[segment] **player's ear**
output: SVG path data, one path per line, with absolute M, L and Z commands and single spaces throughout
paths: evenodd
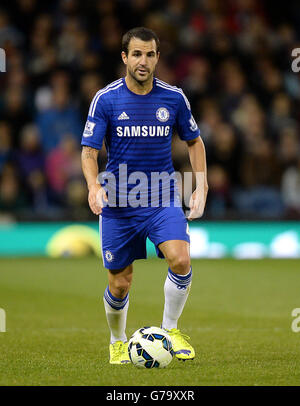
M 125 52 L 123 51 L 122 50 L 121 55 L 122 59 L 124 64 L 127 65 L 127 56 Z

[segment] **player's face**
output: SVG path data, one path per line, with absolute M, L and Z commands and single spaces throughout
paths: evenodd
M 127 71 L 136 81 L 140 82 L 144 82 L 152 78 L 159 58 L 159 54 L 156 49 L 156 44 L 155 40 L 147 41 L 143 41 L 137 38 L 131 38 L 128 48 L 128 56 L 122 51 L 122 57 L 123 61 L 127 67 Z

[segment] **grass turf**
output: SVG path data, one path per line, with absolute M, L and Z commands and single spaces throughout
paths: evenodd
M 108 347 L 109 335 L 103 308 L 102 295 L 107 283 L 107 275 L 99 260 L 93 257 L 79 259 L 50 259 L 44 258 L 0 259 L 0 307 L 5 308 L 7 320 L 7 333 L 0 333 L 0 385 L 98 385 L 102 386 L 183 385 L 248 385 L 300 385 L 299 347 L 300 333 L 294 333 L 291 329 L 291 310 L 299 306 L 300 264 L 298 260 L 265 260 L 249 261 L 225 260 L 194 260 L 192 290 L 179 324 L 180 328 L 190 336 L 196 351 L 196 360 L 183 363 L 174 359 L 166 369 L 140 370 L 131 365 L 116 366 L 108 364 Z M 160 325 L 163 308 L 163 285 L 167 268 L 162 259 L 136 261 L 128 314 L 127 333 L 129 337 L 137 328 L 147 325 Z

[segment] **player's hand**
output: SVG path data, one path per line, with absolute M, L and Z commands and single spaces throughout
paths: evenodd
M 206 184 L 202 187 L 197 187 L 193 193 L 192 194 L 189 202 L 190 212 L 188 216 L 188 220 L 192 221 L 193 219 L 198 218 L 202 216 L 204 211 L 206 200 L 208 189 L 208 185 Z
M 104 202 L 108 203 L 107 193 L 106 195 L 105 189 L 101 186 L 97 184 L 89 188 L 88 200 L 91 211 L 95 214 L 98 215 L 102 213 L 102 209 L 104 206 Z

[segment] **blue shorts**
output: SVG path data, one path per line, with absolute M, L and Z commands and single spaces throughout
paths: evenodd
M 100 216 L 99 220 L 100 235 L 102 250 L 103 263 L 106 269 L 120 269 L 127 266 L 137 259 L 147 259 L 146 244 L 147 237 L 154 243 L 158 257 L 164 258 L 163 253 L 159 250 L 158 245 L 163 242 L 169 240 L 182 240 L 190 242 L 187 220 L 181 207 L 161 207 L 159 208 L 154 208 L 148 216 L 142 215 L 137 215 L 133 217 L 123 218 L 112 218 Z

